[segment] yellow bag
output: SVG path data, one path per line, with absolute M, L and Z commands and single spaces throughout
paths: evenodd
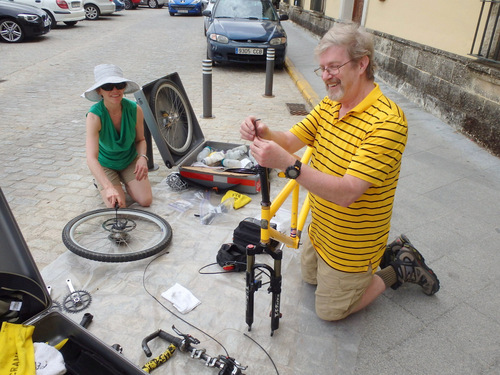
M 0 374 L 11 375 L 36 375 L 35 367 L 34 348 L 32 336 L 35 327 L 30 325 L 14 324 L 3 321 L 0 333 Z
M 233 207 L 234 209 L 238 209 L 244 206 L 250 202 L 251 198 L 247 196 L 232 190 L 228 190 L 221 200 L 221 203 L 230 198 L 234 198 L 234 202 Z

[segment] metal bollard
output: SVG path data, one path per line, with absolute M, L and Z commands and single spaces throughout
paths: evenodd
M 206 59 L 208 60 L 203 60 L 202 64 L 203 70 L 203 118 L 213 118 L 212 113 L 212 60 Z
M 268 48 L 267 50 L 266 63 L 266 77 L 265 92 L 264 97 L 275 97 L 272 93 L 273 89 L 273 79 L 275 60 L 275 49 L 273 48 Z

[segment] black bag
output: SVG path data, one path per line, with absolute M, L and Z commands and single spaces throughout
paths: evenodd
M 246 250 L 247 249 L 233 243 L 228 243 L 222 245 L 217 254 L 216 258 L 217 262 L 224 270 L 229 271 L 233 271 L 238 272 L 246 270 Z
M 237 244 L 237 245 L 246 249 L 247 245 L 251 244 L 255 246 L 260 244 L 261 233 L 260 220 L 253 218 L 246 218 L 239 223 L 238 227 L 234 230 L 233 235 L 233 243 Z M 271 248 L 275 248 L 279 243 L 279 242 L 275 240 L 271 240 L 270 245 Z M 276 224 L 270 223 L 272 228 L 276 229 Z
M 50 304 L 46 293 L 41 285 L 35 281 L 25 276 L 12 273 L 0 272 L 0 326 L 3 321 L 14 323 L 21 323 L 48 308 Z

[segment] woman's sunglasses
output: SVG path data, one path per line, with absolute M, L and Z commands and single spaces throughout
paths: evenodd
M 111 91 L 115 88 L 119 90 L 126 89 L 124 88 L 128 85 L 127 84 L 126 82 L 122 82 L 118 83 L 107 83 L 99 87 L 105 91 Z

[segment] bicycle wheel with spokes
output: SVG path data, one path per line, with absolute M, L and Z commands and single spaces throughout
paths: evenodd
M 172 229 L 168 222 L 156 214 L 136 209 L 125 208 L 123 209 L 100 209 L 82 214 L 68 222 L 63 230 L 62 237 L 63 242 L 68 249 L 78 255 L 88 259 L 105 262 L 128 262 L 143 259 L 156 254 L 165 249 L 172 239 Z
M 173 154 L 181 155 L 185 154 L 190 148 L 193 136 L 193 123 L 187 99 L 185 95 L 173 81 L 166 79 L 161 79 L 154 84 L 150 99 L 150 105 L 155 117 L 160 133 L 170 150 Z

